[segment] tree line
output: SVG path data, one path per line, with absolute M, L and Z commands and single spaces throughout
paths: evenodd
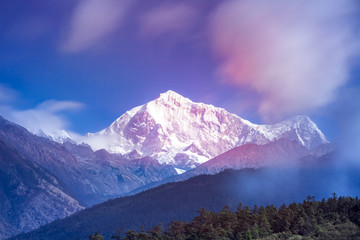
M 251 209 L 247 206 L 240 204 L 235 211 L 226 205 L 220 212 L 211 211 L 204 209 L 198 210 L 198 215 L 188 222 L 177 221 L 173 221 L 164 227 L 160 224 L 154 226 L 148 230 L 143 229 L 138 232 L 131 230 L 124 232 L 120 229 L 110 239 L 121 240 L 211 240 L 217 239 L 222 240 L 242 240 L 261 239 L 268 240 L 272 239 L 276 240 L 287 239 L 322 239 L 326 240 L 337 239 L 360 239 L 360 202 L 358 198 L 346 197 L 338 197 L 335 193 L 329 198 L 316 201 L 314 197 L 309 196 L 301 203 L 293 203 L 287 206 L 283 205 L 279 208 L 273 205 L 265 206 L 255 206 Z M 104 237 L 98 233 L 89 235 L 89 240 L 104 240 Z

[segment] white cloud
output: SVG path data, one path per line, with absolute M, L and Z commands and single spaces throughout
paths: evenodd
M 53 113 L 56 112 L 58 112 L 66 110 L 77 110 L 82 108 L 83 106 L 83 104 L 78 102 L 72 101 L 63 101 L 49 100 L 40 104 L 37 108 L 38 109 Z
M 16 99 L 17 97 L 17 92 L 12 89 L 0 84 L 0 104 L 3 103 L 10 102 Z
M 357 9 L 353 0 L 320 0 L 316 1 L 308 0 L 279 0 L 275 1 L 259 0 L 254 1 L 245 0 L 243 1 L 227 1 L 220 5 L 213 15 L 211 23 L 211 35 L 213 40 L 215 52 L 220 56 L 222 61 L 219 71 L 228 83 L 241 87 L 245 86 L 253 89 L 259 93 L 262 98 L 259 108 L 259 113 L 266 119 L 273 119 L 282 118 L 289 115 L 309 112 L 332 101 L 336 96 L 337 90 L 347 82 L 350 58 L 359 53 L 358 37 L 354 34 L 354 27 L 356 23 L 353 18 L 354 13 Z
M 132 1 L 124 0 L 81 0 L 75 9 L 70 24 L 68 33 L 61 47 L 64 52 L 76 52 L 83 51 L 97 44 L 101 44 L 101 40 L 113 33 L 121 24 L 124 17 Z
M 33 108 L 29 109 L 19 109 L 15 108 L 13 103 L 17 100 L 16 96 L 19 96 L 15 90 L 0 85 L 0 113 L 3 117 L 24 127 L 31 132 L 34 133 L 45 132 L 43 133 L 50 134 L 55 133 L 61 130 L 67 130 L 70 125 L 66 118 L 61 112 L 79 110 L 85 106 L 83 104 L 75 101 L 61 101 L 51 100 L 45 101 Z M 11 98 L 12 102 L 7 101 Z M 78 134 L 73 133 L 74 137 Z M 4 95 L 4 90 L 7 95 Z
M 59 130 L 66 130 L 69 126 L 68 122 L 64 116 L 59 113 L 63 111 L 77 110 L 83 107 L 83 104 L 78 102 L 68 101 L 60 101 L 50 100 L 42 103 L 32 109 L 21 110 L 17 110 L 13 109 L 8 113 L 9 120 L 13 121 L 22 126 L 28 129 L 30 132 L 37 133 L 41 131 L 45 133 L 50 134 L 55 132 Z

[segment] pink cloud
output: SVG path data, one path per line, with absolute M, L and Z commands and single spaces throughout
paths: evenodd
M 349 70 L 349 61 L 359 50 L 357 42 L 358 40 L 353 31 L 354 23 L 351 15 L 355 8 L 355 1 L 349 0 L 323 0 L 315 1 L 309 0 L 295 1 L 281 0 L 275 1 L 259 0 L 255 1 L 246 0 L 242 1 L 227 1 L 220 5 L 211 18 L 211 34 L 215 51 L 221 58 L 222 62 L 219 70 L 226 82 L 240 87 L 244 86 L 252 88 L 260 94 L 262 99 L 259 107 L 259 111 L 265 119 L 273 120 L 294 114 L 308 112 L 325 105 L 335 99 L 337 89 L 346 83 Z
M 101 40 L 112 33 L 121 25 L 122 21 L 126 14 L 131 2 L 127 0 L 81 0 L 75 9 L 71 20 L 67 35 L 60 48 L 65 52 L 76 52 L 83 51 L 97 44 L 101 44 Z

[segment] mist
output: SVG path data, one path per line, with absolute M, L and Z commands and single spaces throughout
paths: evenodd
M 227 183 L 233 187 L 230 190 L 242 204 L 252 207 L 255 205 L 274 205 L 279 207 L 283 204 L 290 204 L 294 202 L 301 202 L 309 196 L 315 197 L 316 200 L 327 199 L 334 193 L 338 196 L 350 196 L 354 197 L 358 195 L 360 188 L 360 178 L 358 175 L 360 168 L 352 169 L 348 169 L 344 171 L 329 167 L 323 167 L 321 168 L 264 168 L 251 171 L 247 170 L 238 175 L 236 183 Z

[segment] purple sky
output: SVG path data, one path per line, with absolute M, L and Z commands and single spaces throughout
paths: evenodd
M 62 128 L 82 134 L 101 130 L 126 111 L 151 100 L 161 93 L 171 89 L 193 100 L 213 104 L 257 123 L 278 121 L 295 114 L 308 114 L 332 141 L 345 135 L 338 135 L 347 124 L 342 117 L 358 125 L 359 61 L 359 3 L 355 0 L 288 1 L 284 0 L 229 1 L 188 0 L 182 1 L 92 0 L 16 1 L 0 1 L 0 115 L 29 127 L 41 127 L 47 130 Z

